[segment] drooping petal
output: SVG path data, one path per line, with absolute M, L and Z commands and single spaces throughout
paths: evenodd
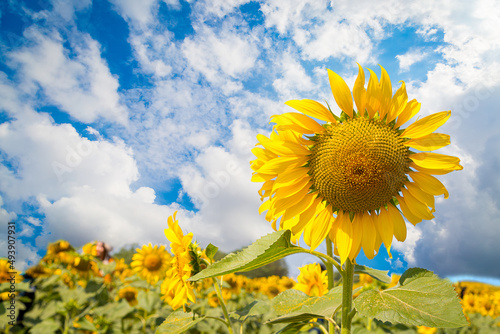
M 439 149 L 446 146 L 450 144 L 450 136 L 445 134 L 437 133 L 431 133 L 431 134 L 418 138 L 411 139 L 405 142 L 404 141 L 404 145 L 422 151 L 430 151 Z
M 301 100 L 291 100 L 286 102 L 285 104 L 299 111 L 304 114 L 327 122 L 336 123 L 336 121 L 332 113 L 325 107 L 320 103 L 313 100 L 307 99 Z
M 310 243 L 311 250 L 316 249 L 322 242 L 326 237 L 331 228 L 334 218 L 332 214 L 331 209 L 327 207 L 319 213 L 317 218 L 315 221 L 314 227 L 311 232 Z
M 347 259 L 349 254 L 352 247 L 352 225 L 350 220 L 349 215 L 344 215 L 343 213 L 339 212 L 336 219 L 340 222 L 337 229 L 335 237 L 335 244 L 337 248 L 339 255 L 341 259 L 342 266 Z
M 380 211 L 379 215 L 374 215 L 374 220 L 376 228 L 382 240 L 388 251 L 389 251 L 391 246 L 394 235 L 394 226 L 388 211 L 382 207 Z
M 365 256 L 369 259 L 373 259 L 375 250 L 376 236 L 377 232 L 374 224 L 373 219 L 366 211 L 361 218 L 363 229 L 362 246 Z
M 410 138 L 419 138 L 427 135 L 433 132 L 446 122 L 451 116 L 451 111 L 445 111 L 437 113 L 425 117 L 415 122 L 406 128 L 401 135 L 401 137 Z
M 332 71 L 328 69 L 328 73 L 330 84 L 334 98 L 341 110 L 343 111 L 352 118 L 353 116 L 353 98 L 351 92 L 349 88 L 343 79 L 339 75 Z
M 363 235 L 363 226 L 361 220 L 361 214 L 355 214 L 354 217 L 353 221 L 351 222 L 352 228 L 352 245 L 351 250 L 349 254 L 349 259 L 354 260 L 360 252 L 362 239 Z
M 402 211 L 404 216 L 408 221 L 414 225 L 419 224 L 422 220 L 422 218 L 417 217 L 408 207 L 406 203 L 404 198 L 398 195 L 396 197 L 399 203 L 401 210 Z
M 388 213 L 391 220 L 393 224 L 394 230 L 394 235 L 398 241 L 404 241 L 406 238 L 407 231 L 405 222 L 398 209 L 392 205 L 390 203 L 388 206 Z
M 420 188 L 424 191 L 430 194 L 435 196 L 444 195 L 444 199 L 448 198 L 449 194 L 447 190 L 443 184 L 437 179 L 431 175 L 423 173 L 417 172 L 409 172 L 408 174 L 414 181 L 418 186 Z
M 430 220 L 436 217 L 433 215 L 426 204 L 420 201 L 415 197 L 406 189 L 403 188 L 401 191 L 403 195 L 405 203 L 413 214 L 418 217 L 423 219 Z
M 435 210 L 435 203 L 434 196 L 425 192 L 418 187 L 415 183 L 411 182 L 406 182 L 405 185 L 411 195 L 421 202 L 432 208 L 434 212 Z

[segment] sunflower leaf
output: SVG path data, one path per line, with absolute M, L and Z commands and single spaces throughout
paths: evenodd
M 383 271 L 375 269 L 362 265 L 355 265 L 354 272 L 357 273 L 361 273 L 366 274 L 379 281 L 388 284 L 391 282 L 391 278 L 392 277 L 388 276 L 388 271 Z
M 246 248 L 239 252 L 229 254 L 219 261 L 212 264 L 189 279 L 189 281 L 196 281 L 201 279 L 215 277 L 237 272 L 244 272 L 259 268 L 267 264 L 278 260 L 289 255 L 304 252 L 309 253 L 309 251 L 290 243 L 291 230 L 282 230 L 267 235 L 261 238 Z
M 314 318 L 324 318 L 329 319 L 341 305 L 342 301 L 342 287 L 337 287 L 320 297 L 311 297 L 300 291 L 291 289 L 281 293 L 272 300 L 272 307 L 274 311 L 278 316 L 277 318 L 269 320 L 268 323 L 288 323 L 293 322 L 308 321 Z
M 157 328 L 156 333 L 158 334 L 162 333 L 175 334 L 179 334 L 183 333 L 196 324 L 201 321 L 206 317 L 202 316 L 195 316 L 192 312 L 187 313 L 183 312 L 181 308 L 180 310 L 175 311 L 168 316 L 161 325 Z
M 361 315 L 379 320 L 410 325 L 446 328 L 455 328 L 468 325 L 455 291 L 450 283 L 441 279 L 430 271 L 419 268 L 410 268 L 401 277 L 398 286 L 383 291 L 373 290 L 364 291 L 354 301 L 354 306 Z
M 213 260 L 218 250 L 218 247 L 213 245 L 214 244 L 209 243 L 206 248 L 205 251 L 206 256 L 211 260 Z

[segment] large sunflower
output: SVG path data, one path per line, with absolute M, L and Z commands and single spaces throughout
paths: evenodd
M 161 279 L 165 278 L 166 273 L 170 266 L 171 256 L 162 244 L 161 246 L 156 245 L 152 246 L 150 242 L 149 244 L 137 249 L 132 258 L 131 268 L 140 275 L 139 276 L 145 279 L 150 283 L 155 284 Z
M 420 103 L 415 100 L 408 101 L 405 83 L 393 94 L 389 76 L 383 67 L 380 81 L 372 70 L 366 90 L 364 70 L 359 65 L 359 72 L 352 91 L 338 74 L 328 70 L 330 83 L 335 100 L 342 111 L 340 117 L 335 116 L 328 108 L 313 100 L 292 100 L 285 103 L 300 112 L 290 112 L 272 117 L 272 122 L 276 123 L 269 138 L 263 135 L 257 135 L 260 146 L 251 150 L 257 158 L 250 163 L 254 172 L 252 181 L 264 183 L 259 192 L 263 201 L 259 211 L 267 211 L 266 219 L 272 223 L 275 229 L 291 229 L 294 241 L 303 235 L 305 241 L 313 250 L 329 235 L 335 246 L 335 252 L 340 255 L 342 264 L 348 258 L 354 260 L 362 248 L 368 258 L 372 259 L 383 241 L 389 252 L 394 235 L 399 242 L 406 239 L 406 227 L 403 217 L 413 224 L 434 218 L 433 213 L 435 209 L 434 196 L 444 195 L 447 199 L 448 193 L 442 183 L 432 175 L 439 175 L 462 169 L 457 157 L 427 152 L 444 147 L 450 143 L 448 135 L 433 132 L 450 118 L 450 111 L 439 112 L 416 121 L 403 130 L 402 126 L 420 111 Z M 358 111 L 353 111 L 353 96 L 356 106 Z

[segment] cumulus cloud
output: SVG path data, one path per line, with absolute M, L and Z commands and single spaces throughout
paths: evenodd
M 26 37 L 31 43 L 24 47 L 11 53 L 9 57 L 22 74 L 26 87 L 33 89 L 30 93 L 35 94 L 37 89 L 34 84 L 39 85 L 49 101 L 68 113 L 76 120 L 86 123 L 97 121 L 99 117 L 125 125 L 127 121 L 127 110 L 120 102 L 120 97 L 117 92 L 118 86 L 118 81 L 110 72 L 105 61 L 101 58 L 99 44 L 89 36 L 85 34 L 81 35 L 78 44 L 73 45 L 73 49 L 69 50 L 64 47 L 62 38 L 58 33 L 44 34 L 35 28 L 26 30 Z M 76 56 L 69 56 L 70 51 L 76 52 Z
M 399 62 L 400 71 L 404 72 L 409 70 L 411 66 L 423 60 L 428 54 L 421 49 L 412 49 L 405 53 L 406 54 L 398 55 L 396 57 Z

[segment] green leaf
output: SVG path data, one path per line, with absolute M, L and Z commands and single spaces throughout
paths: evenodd
M 270 312 L 270 301 L 265 301 L 256 300 L 251 303 L 247 305 L 243 308 L 229 314 L 232 319 L 238 321 L 245 321 L 248 317 L 262 315 Z
M 323 318 L 330 319 L 342 303 L 342 287 L 336 287 L 323 296 L 319 297 L 310 297 L 301 291 L 290 289 L 281 293 L 272 300 L 272 307 L 273 309 L 279 317 L 268 321 L 270 323 L 281 323 L 307 321 L 314 318 Z
M 61 327 L 59 323 L 53 319 L 47 319 L 37 324 L 30 329 L 30 333 L 35 334 L 41 334 L 56 333 Z
M 213 260 L 216 253 L 217 253 L 218 249 L 219 248 L 213 245 L 214 244 L 209 243 L 206 248 L 205 251 L 206 256 L 211 260 Z
M 161 325 L 157 328 L 156 333 L 179 334 L 183 333 L 193 326 L 197 323 L 203 320 L 205 317 L 201 317 L 197 316 L 196 319 L 194 314 L 190 312 L 186 313 L 179 309 L 169 315 Z
M 366 274 L 377 280 L 382 282 L 388 284 L 391 282 L 391 278 L 392 277 L 388 276 L 388 271 L 383 271 L 375 269 L 362 265 L 355 265 L 354 272 L 354 273 L 358 274 L 361 273 Z
M 196 281 L 201 279 L 214 277 L 228 274 L 236 272 L 246 272 L 263 266 L 289 255 L 308 251 L 300 247 L 292 245 L 290 241 L 291 230 L 282 230 L 267 235 L 259 239 L 248 247 L 237 253 L 231 253 L 219 261 L 209 266 L 189 279 L 189 281 Z
M 441 279 L 430 271 L 419 268 L 411 268 L 404 273 L 400 279 L 398 286 L 383 291 L 369 290 L 362 293 L 354 300 L 354 306 L 361 315 L 372 318 L 393 323 L 402 323 L 406 325 L 421 325 L 430 327 L 451 328 L 466 326 L 468 323 L 465 318 L 455 290 L 449 282 Z
M 146 311 L 149 314 L 153 313 L 155 304 L 159 302 L 160 300 L 159 296 L 158 294 L 151 291 L 144 291 L 142 290 L 138 292 L 137 299 L 138 303 L 137 307 L 142 309 Z

